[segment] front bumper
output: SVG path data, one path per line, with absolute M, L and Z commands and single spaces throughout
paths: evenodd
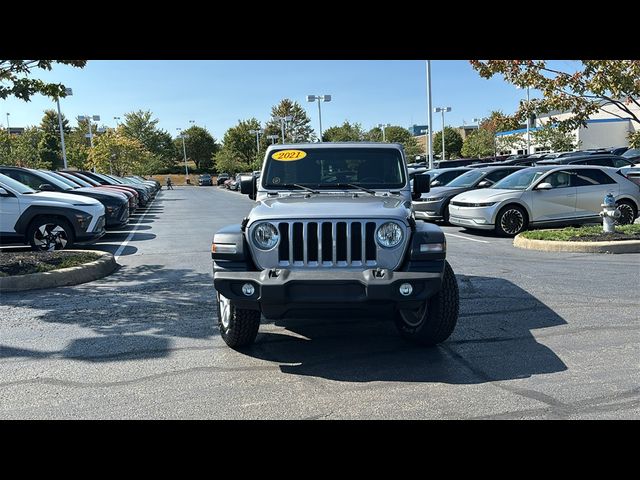
M 424 301 L 440 291 L 442 279 L 442 272 L 404 272 L 381 269 L 377 271 L 372 269 L 361 271 L 309 271 L 281 269 L 267 269 L 257 272 L 214 271 L 214 286 L 220 294 L 230 299 L 235 306 L 246 309 L 261 310 L 265 318 L 274 319 L 289 317 L 305 318 L 330 315 L 351 316 L 358 313 L 374 316 L 388 315 L 390 311 L 399 308 L 418 309 Z M 402 283 L 410 283 L 413 288 L 411 295 L 407 296 L 400 295 L 399 288 Z M 252 296 L 243 295 L 242 286 L 246 283 L 252 284 L 255 290 Z
M 92 232 L 87 232 L 77 233 L 74 244 L 90 244 L 95 242 L 105 235 L 106 232 L 105 227 L 105 217 L 103 214 L 98 220 Z
M 429 202 L 425 201 L 416 201 L 412 202 L 415 216 L 416 219 L 429 220 L 443 220 L 443 207 L 444 201 L 442 200 L 438 201 Z
M 107 212 L 106 217 L 106 228 L 115 228 L 126 225 L 129 219 L 129 213 L 128 203 L 124 203 L 121 205 L 113 208 L 111 212 Z
M 496 207 L 462 207 L 449 204 L 449 222 L 453 225 L 475 229 L 492 230 L 495 228 L 495 217 Z

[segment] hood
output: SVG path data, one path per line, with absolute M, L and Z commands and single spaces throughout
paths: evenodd
M 473 187 L 449 187 L 443 186 L 441 187 L 435 187 L 431 188 L 429 192 L 422 194 L 421 199 L 423 201 L 427 198 L 441 198 L 443 197 L 448 198 L 469 190 Z
M 67 204 L 85 205 L 90 206 L 102 205 L 99 201 L 93 198 L 70 193 L 56 192 L 37 192 L 28 196 L 41 200 L 51 202 L 59 202 Z
M 110 191 L 106 189 L 102 190 L 99 190 L 92 187 L 84 187 L 73 190 L 73 194 L 78 194 L 102 200 L 108 200 L 120 202 L 126 200 L 126 196 L 122 193 L 118 193 L 118 191 L 114 190 Z
M 478 189 L 465 192 L 456 196 L 454 200 L 459 201 L 473 203 L 478 203 L 494 201 L 500 201 L 509 198 L 519 198 L 524 191 L 518 190 L 496 189 L 488 188 L 483 189 Z
M 352 219 L 363 218 L 394 218 L 405 223 L 410 214 L 411 203 L 398 196 L 385 197 L 381 196 L 371 196 L 365 193 L 359 193 L 357 197 L 342 194 L 338 195 L 325 194 L 313 195 L 306 199 L 304 195 L 298 195 L 266 199 L 258 203 L 249 215 L 250 223 L 260 220 L 273 219 L 348 218 Z

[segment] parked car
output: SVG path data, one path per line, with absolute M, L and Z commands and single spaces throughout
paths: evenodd
M 137 191 L 128 187 L 102 184 L 93 179 L 81 174 L 80 172 L 68 170 L 55 172 L 66 177 L 84 186 L 91 186 L 98 189 L 103 189 L 109 191 L 115 191 L 121 193 L 123 193 L 128 196 L 130 202 L 129 204 L 130 214 L 134 212 L 139 206 L 139 195 Z
M 235 176 L 234 178 L 230 178 L 226 180 L 223 184 L 223 187 L 230 190 L 235 189 L 236 183 L 236 181 Z
M 33 250 L 41 250 L 50 251 L 68 248 L 75 244 L 90 243 L 96 241 L 105 234 L 105 208 L 98 200 L 82 196 L 50 191 L 37 191 L 5 175 L 0 173 L 0 243 L 8 244 L 12 243 L 29 244 Z
M 104 176 L 109 178 L 113 180 L 118 184 L 134 187 L 140 187 L 144 188 L 148 196 L 148 202 L 156 196 L 155 184 L 151 183 L 141 182 L 138 180 L 136 180 L 111 174 L 101 174 Z
M 76 187 L 70 184 L 65 180 L 55 177 L 55 175 L 45 171 L 19 167 L 0 166 L 0 173 L 12 178 L 17 181 L 37 191 L 63 192 L 73 195 L 93 198 L 102 203 L 105 209 L 105 216 L 106 226 L 112 228 L 120 227 L 128 222 L 129 218 L 128 200 L 118 193 L 105 191 L 97 191 L 92 188 L 88 188 Z
M 509 175 L 490 188 L 462 193 L 451 199 L 449 210 L 449 222 L 455 225 L 473 229 L 495 230 L 499 235 L 514 236 L 528 228 L 536 226 L 553 226 L 601 222 L 599 215 L 604 197 L 610 192 L 616 197 L 616 204 L 622 213 L 618 223 L 623 224 L 633 223 L 638 214 L 640 203 L 640 188 L 621 174 L 616 168 L 576 165 L 547 165 L 527 168 Z
M 471 170 L 471 168 L 467 167 L 460 167 L 456 168 L 448 168 L 436 169 L 428 170 L 422 173 L 430 176 L 430 184 L 431 188 L 436 187 L 444 186 L 459 176 Z
M 640 162 L 640 148 L 632 148 L 623 153 L 621 156 L 639 166 Z
M 561 157 L 539 161 L 536 165 L 544 165 L 553 164 L 557 165 L 564 164 L 570 164 L 593 165 L 603 166 L 619 168 L 627 166 L 634 166 L 632 161 L 621 156 L 608 154 L 609 155 L 589 155 L 579 154 L 581 155 L 576 155 Z
M 155 197 L 156 193 L 161 189 L 159 187 L 160 183 L 152 180 L 146 180 L 133 176 L 126 176 L 124 177 L 115 177 L 121 179 L 125 183 L 134 184 L 138 184 L 148 186 L 151 190 L 152 195 Z
M 150 200 L 150 196 L 147 188 L 139 185 L 132 185 L 128 184 L 126 185 L 111 178 L 103 174 L 83 170 L 78 172 L 82 175 L 87 177 L 103 185 L 107 185 L 131 189 L 138 193 L 138 205 L 143 208 Z M 76 172 L 70 171 L 68 172 L 76 174 L 74 173 Z
M 461 193 L 470 190 L 486 188 L 491 186 L 495 183 L 514 172 L 527 167 L 509 166 L 503 167 L 486 167 L 479 169 L 470 169 L 465 173 L 459 176 L 444 186 L 432 188 L 428 194 L 422 195 L 419 200 L 413 201 L 413 205 L 416 219 L 429 220 L 442 220 L 445 222 L 449 222 L 449 214 L 448 205 L 452 198 Z
M 129 175 L 131 176 L 127 176 L 127 178 L 132 178 L 145 182 L 150 182 L 154 184 L 157 192 L 160 190 L 162 185 L 159 181 L 152 179 L 146 179 L 140 176 L 136 175 Z
M 219 173 L 217 176 L 217 186 L 220 186 L 224 184 L 230 177 L 228 173 Z
M 211 186 L 213 185 L 212 178 L 210 174 L 203 174 L 198 177 L 198 182 L 199 186 Z
M 462 159 L 438 161 L 436 167 L 439 168 L 450 168 L 454 167 L 467 166 L 476 163 L 480 163 L 486 161 L 478 158 L 471 158 L 469 159 Z
M 620 169 L 620 173 L 635 184 L 640 185 L 640 166 L 634 166 L 632 167 L 624 167 Z

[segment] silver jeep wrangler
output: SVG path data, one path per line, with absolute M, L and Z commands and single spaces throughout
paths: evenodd
M 258 202 L 242 223 L 225 227 L 214 235 L 212 249 L 214 284 L 217 293 L 219 330 L 226 344 L 234 348 L 254 343 L 263 314 L 266 319 L 361 316 L 393 318 L 402 336 L 425 345 L 434 345 L 447 339 L 456 325 L 459 307 L 458 287 L 453 271 L 445 259 L 446 243 L 443 232 L 435 225 L 415 221 L 411 200 L 429 191 L 429 175 L 417 175 L 411 189 L 402 145 L 383 143 L 316 143 L 308 144 L 273 145 L 268 148 L 260 177 L 246 176 L 241 179 L 240 190 Z

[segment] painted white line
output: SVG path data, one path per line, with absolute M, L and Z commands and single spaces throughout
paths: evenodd
M 445 235 L 453 236 L 454 237 L 463 239 L 476 242 L 483 243 L 491 243 L 488 241 L 480 240 L 469 238 L 464 236 L 447 233 L 445 231 Z
M 140 222 L 144 219 L 148 212 L 149 207 L 155 202 L 156 195 L 151 203 L 147 204 L 145 208 L 145 213 L 138 220 L 136 224 L 134 224 L 135 227 L 116 251 L 114 255 L 116 262 L 119 257 L 124 250 L 128 243 L 132 238 L 135 233 L 137 232 L 137 228 L 140 226 Z

